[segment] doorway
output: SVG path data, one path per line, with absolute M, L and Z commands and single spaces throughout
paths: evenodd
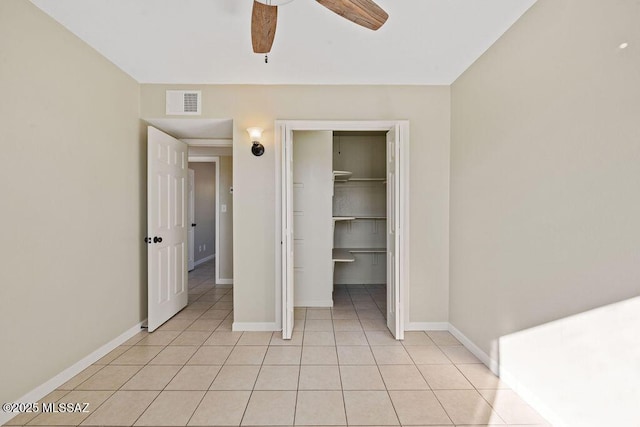
M 294 321 L 295 285 L 294 253 L 296 245 L 294 234 L 296 220 L 294 216 L 294 174 L 293 159 L 295 131 L 366 132 L 384 132 L 386 136 L 386 170 L 385 183 L 387 191 L 386 221 L 387 261 L 387 326 L 396 339 L 404 339 L 404 325 L 408 315 L 409 288 L 408 284 L 409 250 L 408 182 L 409 126 L 408 121 L 329 122 L 325 121 L 277 121 L 276 126 L 277 191 L 276 197 L 277 203 L 276 228 L 282 237 L 277 254 L 276 276 L 277 310 L 276 317 L 281 320 L 283 339 L 291 339 Z M 304 184 L 296 186 L 302 188 Z
M 216 201 L 218 178 L 219 173 L 218 168 L 219 158 L 206 162 L 191 158 L 188 163 L 189 173 L 189 242 L 188 246 L 189 252 L 189 272 L 216 257 L 216 217 L 217 205 Z
M 233 240 L 232 231 L 233 204 L 232 195 L 232 161 L 230 156 L 206 156 L 189 154 L 188 162 L 196 169 L 196 195 L 198 191 L 198 169 L 206 178 L 200 182 L 200 186 L 211 186 L 210 191 L 203 191 L 204 195 L 210 192 L 208 200 L 203 200 L 204 204 L 212 203 L 212 206 L 203 206 L 201 219 L 209 221 L 213 218 L 211 230 L 206 230 L 202 242 L 196 238 L 194 250 L 196 255 L 194 264 L 205 263 L 213 259 L 215 263 L 215 285 L 233 285 L 233 254 L 232 244 Z M 207 164 L 213 164 L 213 176 L 210 176 L 211 169 L 207 170 Z M 198 207 L 196 202 L 196 227 L 198 227 Z M 207 242 L 213 243 L 213 247 L 207 247 Z M 198 260 L 198 254 L 202 254 Z
M 148 119 L 148 165 L 147 236 L 145 240 L 148 247 L 148 323 L 150 332 L 156 329 L 184 308 L 188 302 L 187 293 L 191 293 L 192 282 L 188 278 L 188 230 L 194 222 L 188 216 L 188 161 L 217 162 L 218 179 L 212 184 L 217 186 L 216 239 L 215 252 L 216 268 L 210 267 L 211 272 L 209 284 L 213 287 L 229 288 L 233 284 L 232 177 L 232 120 Z

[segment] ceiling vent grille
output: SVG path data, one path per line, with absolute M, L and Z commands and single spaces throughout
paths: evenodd
M 171 90 L 166 92 L 166 115 L 201 115 L 201 91 L 179 91 Z

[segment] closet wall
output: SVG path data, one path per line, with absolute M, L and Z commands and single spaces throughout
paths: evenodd
M 333 199 L 334 239 L 334 284 L 386 284 L 386 138 L 384 132 L 334 132 L 333 145 L 334 193 Z

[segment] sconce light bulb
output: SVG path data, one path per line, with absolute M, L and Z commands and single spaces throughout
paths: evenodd
M 253 155 L 258 157 L 263 155 L 265 150 L 263 145 L 260 142 L 262 135 L 263 129 L 256 127 L 251 127 L 247 129 L 247 131 L 250 137 L 252 144 L 251 151 Z
M 252 142 L 259 142 L 261 139 L 263 131 L 263 129 L 258 127 L 251 127 L 247 129 L 247 133 L 248 132 Z

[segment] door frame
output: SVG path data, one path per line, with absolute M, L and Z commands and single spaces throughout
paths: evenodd
M 403 339 L 405 328 L 409 324 L 410 292 L 410 231 L 409 164 L 410 154 L 410 147 L 409 120 L 359 121 L 294 120 L 275 120 L 274 145 L 276 165 L 275 172 L 275 240 L 275 317 L 278 330 L 283 328 L 283 304 L 284 286 L 282 270 L 282 243 L 279 238 L 282 234 L 282 218 L 284 214 L 282 210 L 282 152 L 288 132 L 302 131 L 388 131 L 394 128 L 399 132 L 398 138 L 399 144 L 399 170 L 397 175 L 399 180 L 400 222 L 399 238 L 401 255 L 399 277 L 399 302 L 398 313 L 400 321 L 400 335 L 397 339 Z
M 188 201 L 189 225 L 188 236 L 188 247 L 189 255 L 187 265 L 187 271 L 190 272 L 195 268 L 195 231 L 193 225 L 195 221 L 195 170 L 188 168 L 188 194 L 189 192 Z
M 219 236 L 220 227 L 220 156 L 202 156 L 192 155 L 187 157 L 189 163 L 215 163 L 215 181 L 216 179 L 215 188 L 216 192 L 215 197 L 215 252 L 214 256 L 215 264 L 215 281 L 216 285 L 227 284 L 233 284 L 233 279 L 222 279 L 220 276 L 219 262 L 220 264 L 220 234 Z

